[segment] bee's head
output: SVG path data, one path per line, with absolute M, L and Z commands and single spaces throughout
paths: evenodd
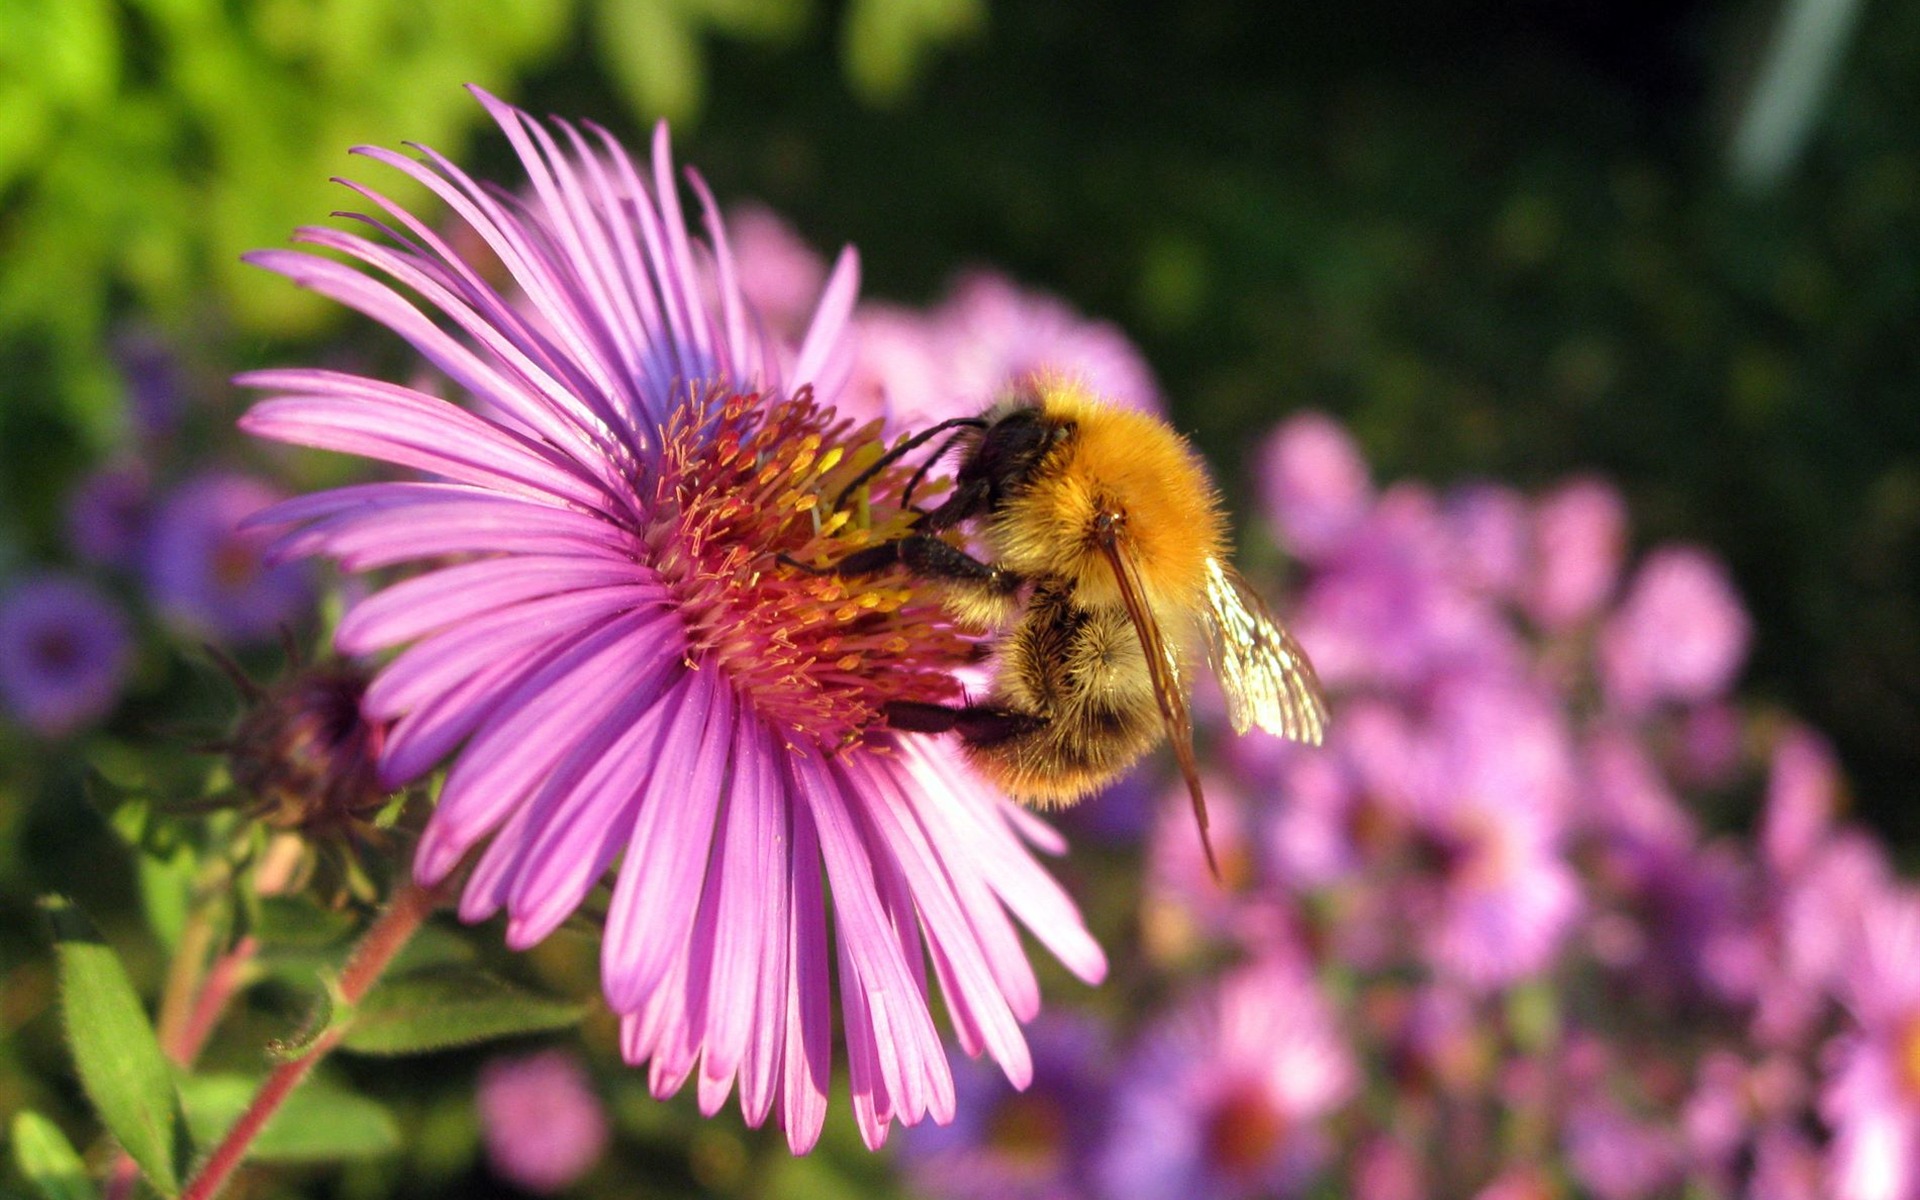
M 972 484 L 986 492 L 988 509 L 1024 486 L 1057 450 L 1064 448 L 1074 436 L 1077 424 L 1071 417 L 1052 410 L 1033 389 L 1021 389 L 993 406 L 983 416 L 985 424 L 968 450 L 955 476 L 961 486 Z

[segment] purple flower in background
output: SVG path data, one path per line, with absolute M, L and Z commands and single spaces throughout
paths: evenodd
M 1117 1200 L 1175 1197 L 1214 1200 L 1294 1192 L 1308 1181 L 1328 1149 L 1319 1123 L 1347 1102 L 1357 1086 L 1356 1071 L 1327 1004 L 1304 969 L 1292 962 L 1269 960 L 1239 970 L 1149 1034 L 1121 1072 L 1099 1171 L 1104 1194 Z
M 137 562 L 150 519 L 151 484 L 146 466 L 134 459 L 105 464 L 88 475 L 67 496 L 66 527 L 74 552 L 91 564 L 106 567 L 127 567 Z
M 135 328 L 123 331 L 114 338 L 113 355 L 120 368 L 127 388 L 128 410 L 135 429 L 143 438 L 153 439 L 165 437 L 177 427 L 185 405 L 179 367 L 172 347 L 158 334 L 149 330 Z
M 309 573 L 302 565 L 267 561 L 265 549 L 271 537 L 259 529 L 241 528 L 244 521 L 283 499 L 278 492 L 258 480 L 235 473 L 200 475 L 181 484 L 159 505 L 144 551 L 144 576 L 151 600 L 168 622 L 191 636 L 238 643 L 272 638 L 281 627 L 300 618 L 312 600 Z
M 1572 480 L 1538 500 L 1533 521 L 1534 566 L 1531 579 L 1522 596 L 1529 616 L 1547 630 L 1561 630 L 1595 615 L 1614 591 L 1626 550 L 1627 512 L 1624 500 L 1612 486 L 1594 478 Z
M 902 1140 L 901 1160 L 918 1193 L 947 1200 L 1064 1200 L 1091 1195 L 1090 1155 L 1105 1127 L 1111 1050 L 1106 1030 L 1087 1016 L 1046 1013 L 1028 1028 L 1033 1060 L 1033 1082 L 1023 1091 L 1015 1091 L 1002 1076 L 969 1059 L 954 1062 L 958 1114 L 952 1125 L 919 1125 Z
M 521 1189 L 538 1194 L 551 1194 L 566 1188 L 591 1170 L 604 1153 L 611 1136 L 606 1113 L 584 1069 L 575 1057 L 562 1051 L 550 1050 L 525 1057 L 493 1059 L 481 1069 L 476 1096 L 481 1132 L 490 1166 L 497 1176 Z
M 1254 478 L 1264 512 L 1277 531 L 1281 542 L 1292 554 L 1312 562 L 1339 546 L 1363 520 L 1375 500 L 1369 468 L 1345 426 L 1321 412 L 1302 412 L 1286 419 L 1265 439 L 1254 468 Z
M 1699 702 L 1716 698 L 1730 687 L 1746 655 L 1751 625 L 1723 565 L 1709 553 L 1693 547 L 1671 546 L 1653 551 L 1640 565 L 1619 608 L 1609 618 L 1601 633 L 1597 659 L 1608 699 L 1624 713 L 1641 714 L 1662 701 Z
M 0 701 L 14 720 L 43 737 L 63 737 L 106 713 L 117 702 L 132 662 L 132 639 L 125 617 L 116 606 L 89 583 L 71 577 L 49 574 L 17 579 L 0 600 Z
M 1100 979 L 1106 963 L 1069 900 L 1027 847 L 1061 848 L 1056 834 L 977 780 L 947 741 L 889 733 L 882 717 L 891 700 L 951 700 L 973 645 L 902 575 L 840 582 L 780 565 L 870 544 L 904 529 L 902 468 L 870 481 L 870 525 L 824 510 L 879 436 L 829 415 L 854 364 L 848 321 L 857 288 L 856 258 L 844 251 L 797 350 L 769 343 L 743 297 L 720 216 L 696 176 L 711 243 L 688 233 L 662 125 L 648 173 L 602 130 L 538 122 L 476 89 L 531 177 L 531 199 L 513 203 L 429 150 L 421 162 L 375 147 L 358 151 L 407 175 L 443 200 L 496 255 L 518 290 L 502 296 L 424 222 L 359 184 L 395 243 L 311 227 L 299 239 L 354 261 L 272 250 L 251 260 L 387 324 L 484 408 L 484 417 L 414 389 L 323 369 L 257 372 L 242 382 L 273 392 L 242 420 L 259 436 L 359 454 L 427 472 L 433 479 L 347 487 L 289 502 L 261 519 L 286 526 L 281 554 L 330 554 L 353 572 L 450 557 L 461 560 L 377 592 L 348 613 L 335 640 L 350 655 L 402 649 L 368 689 L 367 714 L 395 721 L 381 756 L 383 781 L 396 787 L 453 758 L 413 866 L 421 881 L 440 881 L 481 845 L 459 907 L 470 922 L 505 911 L 508 944 L 525 949 L 555 930 L 619 860 L 602 943 L 602 988 L 621 1022 L 621 1049 L 664 1098 L 694 1077 L 702 1111 L 715 1113 L 736 1085 L 749 1124 L 778 1113 L 794 1151 L 812 1148 L 826 1113 L 837 979 L 856 1123 L 869 1146 L 884 1142 L 891 1121 L 952 1120 L 956 1088 L 929 1009 L 936 982 L 964 1051 L 991 1054 L 1018 1087 L 1032 1066 L 1019 1024 L 1039 1010 L 1038 988 L 1012 917 L 1086 980 Z

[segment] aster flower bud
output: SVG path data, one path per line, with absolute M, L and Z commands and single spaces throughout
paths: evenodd
M 379 783 L 375 762 L 385 740 L 386 726 L 366 720 L 360 708 L 369 678 L 363 670 L 347 662 L 305 666 L 265 689 L 248 679 L 224 658 L 222 664 L 252 703 L 239 721 L 231 738 L 219 747 L 227 753 L 230 773 L 254 815 L 271 827 L 326 838 L 353 834 L 384 804 L 389 793 Z

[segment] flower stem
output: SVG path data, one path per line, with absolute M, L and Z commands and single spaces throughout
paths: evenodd
M 246 1152 L 284 1101 L 345 1035 L 345 1027 L 336 1025 L 323 1032 L 299 1057 L 281 1064 L 270 1073 L 250 1103 L 183 1190 L 179 1200 L 213 1200 L 245 1158 Z M 440 897 L 437 888 L 426 888 L 410 881 L 404 885 L 363 937 L 343 968 L 337 986 L 341 1000 L 350 1005 L 363 998 L 437 905 Z

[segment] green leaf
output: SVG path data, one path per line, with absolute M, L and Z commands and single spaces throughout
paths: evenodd
M 252 932 L 267 947 L 322 948 L 341 944 L 354 932 L 356 921 L 351 912 L 325 908 L 308 898 L 293 896 L 272 896 L 258 899 L 252 909 Z
M 577 1022 L 584 1013 L 584 1005 L 534 993 L 479 971 L 440 969 L 395 978 L 376 987 L 359 1005 L 342 1045 L 345 1049 L 365 1054 L 400 1055 L 445 1049 L 508 1036 L 559 1029 Z
M 390 1114 L 379 1103 L 334 1084 L 313 1079 L 291 1094 L 248 1149 L 248 1161 L 289 1163 L 332 1161 L 381 1155 L 399 1146 L 399 1129 Z M 261 1081 L 243 1075 L 215 1074 L 182 1079 L 180 1086 L 187 1120 L 197 1143 L 214 1145 L 248 1107 Z
M 158 1190 L 170 1196 L 179 1190 L 178 1166 L 187 1155 L 186 1132 L 171 1072 L 136 992 L 119 959 L 80 910 L 62 897 L 43 897 L 40 903 L 52 925 L 56 943 L 64 1019 L 80 1081 L 105 1126 Z
M 82 1160 L 59 1128 L 51 1121 L 35 1112 L 23 1111 L 16 1115 L 12 1125 L 12 1138 L 16 1163 L 21 1173 L 46 1200 L 95 1200 L 98 1193 L 87 1175 Z

